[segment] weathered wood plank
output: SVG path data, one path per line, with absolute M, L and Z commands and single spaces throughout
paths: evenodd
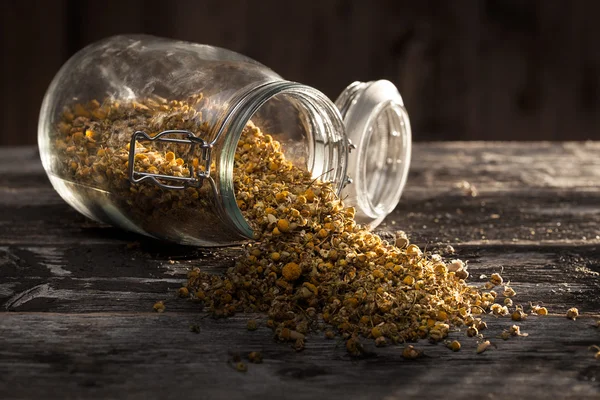
M 3 314 L 0 321 L 3 342 L 0 348 L 0 395 L 4 398 L 26 398 L 44 394 L 43 398 L 187 398 L 191 397 L 241 399 L 286 398 L 303 399 L 318 398 L 395 399 L 418 398 L 548 398 L 595 399 L 599 394 L 600 366 L 587 347 L 599 336 L 589 320 L 567 321 L 562 317 L 526 320 L 521 326 L 530 336 L 504 341 L 496 339 L 497 347 L 479 355 L 475 354 L 475 341 L 462 340 L 464 334 L 452 333 L 463 341 L 464 348 L 456 354 L 441 345 L 419 344 L 428 356 L 416 362 L 403 360 L 398 347 L 370 348 L 371 355 L 362 359 L 353 359 L 348 356 L 342 343 L 311 336 L 304 351 L 298 354 L 287 345 L 274 343 L 269 329 L 261 326 L 256 332 L 247 332 L 243 318 L 236 317 L 226 320 L 202 319 L 201 315 L 168 313 L 162 314 L 89 314 L 17 313 Z M 251 351 L 262 351 L 265 358 L 263 365 L 250 364 L 248 373 L 238 373 L 228 363 L 231 352 L 245 355 Z M 509 323 L 505 320 L 491 320 L 492 339 Z M 200 331 L 197 335 L 189 330 L 190 324 L 200 324 Z
M 474 354 L 475 343 L 456 331 L 453 336 L 462 340 L 464 349 L 454 354 L 443 346 L 419 343 L 429 356 L 418 362 L 403 361 L 398 347 L 374 349 L 367 359 L 351 360 L 340 343 L 327 341 L 316 334 L 309 337 L 306 350 L 299 355 L 286 345 L 273 342 L 270 331 L 264 327 L 253 333 L 245 329 L 246 314 L 225 320 L 208 319 L 195 303 L 174 296 L 190 267 L 197 266 L 218 273 L 232 264 L 238 248 L 210 250 L 166 244 L 91 222 L 70 209 L 50 187 L 33 148 L 0 149 L 0 398 L 27 398 L 38 396 L 57 398 L 171 397 L 244 398 L 274 397 L 299 398 L 422 398 L 427 397 L 462 398 L 471 396 L 548 398 L 551 394 L 574 399 L 599 398 L 600 366 L 587 347 L 600 343 L 600 331 L 593 326 L 600 310 L 600 143 L 535 144 L 475 143 L 416 144 L 410 177 L 402 202 L 381 228 L 384 235 L 398 229 L 406 230 L 413 241 L 429 249 L 455 247 L 456 256 L 468 261 L 472 283 L 483 284 L 484 276 L 500 270 L 518 292 L 516 300 L 522 304 L 545 304 L 552 314 L 547 318 L 531 317 L 521 324 L 530 337 L 502 341 L 496 336 L 512 323 L 507 319 L 488 318 L 490 339 L 499 347 L 481 355 Z M 229 351 L 245 352 L 263 350 L 266 359 L 263 365 L 251 365 L 247 374 L 237 373 L 227 363 Z M 565 310 L 576 305 L 585 316 L 574 322 L 563 317 Z M 166 300 L 167 312 L 160 316 L 150 311 L 155 300 Z M 189 332 L 190 323 L 200 325 L 200 334 Z

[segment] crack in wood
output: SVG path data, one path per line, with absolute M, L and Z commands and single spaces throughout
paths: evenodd
M 38 297 L 48 297 L 52 290 L 48 283 L 43 283 L 45 284 L 40 284 L 21 292 L 14 295 L 10 298 L 4 303 L 4 309 L 9 310 L 14 309 L 25 303 L 26 303 Z

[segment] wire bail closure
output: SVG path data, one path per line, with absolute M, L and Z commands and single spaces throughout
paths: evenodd
M 214 189 L 215 185 L 210 173 L 210 168 L 212 160 L 212 152 L 213 144 L 206 141 L 196 136 L 193 132 L 185 130 L 167 130 L 161 132 L 154 136 L 149 135 L 143 131 L 137 131 L 132 135 L 129 152 L 129 165 L 128 167 L 129 179 L 132 184 L 137 184 L 143 181 L 148 180 L 160 187 L 166 189 L 184 189 L 188 187 L 201 187 L 205 179 L 209 180 Z M 190 145 L 190 153 L 194 155 L 197 147 L 201 149 L 201 153 L 199 159 L 199 164 L 204 166 L 204 171 L 199 168 L 195 169 L 193 163 L 187 163 L 190 173 L 190 177 L 179 177 L 170 175 L 166 175 L 135 171 L 135 157 L 136 153 L 135 149 L 137 141 L 151 141 L 182 144 L 186 144 Z M 178 185 L 173 185 L 162 183 L 165 181 L 182 183 Z M 171 137 L 172 136 L 184 136 L 184 138 Z

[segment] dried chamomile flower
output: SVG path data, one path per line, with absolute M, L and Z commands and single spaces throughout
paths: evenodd
M 165 306 L 163 301 L 158 301 L 153 305 L 153 309 L 155 312 L 162 313 L 165 311 Z
M 499 316 L 505 316 L 509 314 L 509 311 L 507 307 L 496 303 L 495 303 L 490 306 L 491 313 L 492 312 L 494 315 Z
M 288 281 L 293 281 L 297 280 L 300 276 L 302 271 L 301 270 L 300 266 L 296 263 L 294 262 L 290 262 L 283 267 L 282 272 L 283 277 Z
M 279 219 L 277 222 L 277 228 L 278 228 L 280 232 L 289 232 L 290 228 L 290 222 L 286 219 Z
M 503 293 L 503 295 L 506 297 L 512 297 L 516 294 L 515 290 L 510 287 L 507 285 L 506 284 Z
M 455 273 L 455 276 L 460 279 L 465 280 L 469 277 L 469 272 L 465 269 L 460 270 Z
M 235 366 L 236 371 L 241 372 L 247 372 L 247 366 L 244 362 L 240 361 L 236 363 Z
M 577 308 L 573 307 L 574 308 L 571 308 L 567 311 L 566 316 L 568 319 L 575 320 L 579 316 L 579 312 Z
M 252 319 L 251 319 L 247 321 L 247 330 L 252 331 L 253 331 L 258 329 L 258 325 L 256 320 Z
M 467 181 L 463 180 L 458 182 L 454 185 L 456 188 L 461 190 L 465 196 L 468 196 L 475 197 L 479 194 L 475 186 Z
M 253 351 L 248 354 L 248 359 L 250 363 L 259 364 L 263 362 L 263 356 L 261 352 Z
M 548 311 L 546 307 L 544 307 L 536 305 L 532 305 L 531 308 L 531 312 L 538 315 L 543 316 L 544 316 L 548 315 Z
M 417 245 L 413 244 L 412 244 L 408 246 L 406 250 L 406 254 L 411 257 L 419 257 L 423 254 L 421 250 Z
M 490 341 L 488 340 L 486 340 L 480 343 L 479 343 L 476 349 L 476 353 L 479 354 L 483 353 L 484 352 L 492 345 Z
M 305 342 L 303 338 L 299 338 L 294 342 L 293 347 L 297 352 L 304 350 L 305 346 Z
M 495 286 L 501 285 L 503 283 L 503 279 L 500 274 L 496 273 L 493 273 L 490 278 L 490 283 L 491 283 Z
M 510 334 L 513 336 L 526 336 L 530 335 L 528 333 L 524 333 L 520 331 L 520 327 L 517 325 L 512 325 L 509 329 Z
M 516 309 L 511 315 L 512 320 L 517 321 L 521 321 L 527 318 L 527 314 L 520 309 Z
M 454 254 L 455 252 L 455 251 L 454 247 L 450 245 L 446 245 L 442 250 L 445 255 Z
M 295 330 L 292 330 L 288 328 L 284 327 L 280 328 L 278 328 L 275 332 L 276 338 L 282 341 L 291 341 L 304 340 L 305 336 Z
M 467 279 L 469 275 L 466 264 L 461 260 L 459 259 L 453 259 L 448 265 L 447 263 L 447 268 L 449 272 L 453 272 L 457 278 L 465 280 Z
M 488 292 L 485 292 L 481 294 L 481 296 L 482 300 L 489 303 L 493 302 L 495 300 L 495 296 L 492 294 Z
M 478 335 L 479 333 L 477 328 L 473 326 L 472 326 L 467 329 L 466 333 L 468 337 L 474 337 Z
M 517 325 L 513 325 L 508 329 L 503 331 L 501 335 L 500 336 L 503 340 L 507 340 L 511 337 L 516 336 L 521 336 L 525 337 L 529 335 L 528 333 L 524 333 L 520 331 L 520 327 Z
M 364 353 L 364 348 L 357 337 L 353 336 L 346 341 L 346 349 L 349 354 L 353 356 L 359 356 Z
M 189 291 L 187 287 L 182 287 L 180 288 L 179 288 L 177 293 L 179 297 L 184 298 L 186 298 L 190 296 Z
M 476 323 L 476 327 L 479 331 L 487 329 L 487 324 L 486 322 L 481 320 L 477 320 Z
M 380 327 L 378 326 L 371 328 L 371 334 L 374 339 L 376 339 L 383 336 L 383 333 Z
M 455 340 L 452 341 L 447 343 L 446 346 L 450 349 L 455 352 L 459 351 L 461 349 L 461 345 L 459 341 Z
M 456 272 L 465 268 L 465 265 L 463 261 L 458 259 L 455 259 L 451 261 L 447 266 L 449 272 Z
M 402 354 L 403 358 L 411 360 L 416 359 L 422 356 L 423 352 L 417 349 L 412 345 L 408 345 L 403 349 Z
M 401 249 L 405 248 L 409 245 L 409 241 L 407 235 L 404 231 L 397 231 L 395 234 L 395 246 Z

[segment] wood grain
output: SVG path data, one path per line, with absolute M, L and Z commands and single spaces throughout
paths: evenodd
M 409 182 L 400 205 L 379 229 L 384 237 L 399 229 L 406 230 L 413 241 L 430 250 L 452 244 L 458 257 L 468 261 L 472 282 L 481 285 L 492 272 L 501 271 L 518 293 L 517 302 L 546 305 L 552 314 L 544 318 L 531 316 L 520 325 L 529 336 L 503 341 L 497 336 L 512 323 L 509 319 L 488 317 L 488 336 L 495 346 L 479 356 L 475 352 L 476 343 L 457 331 L 450 335 L 463 343 L 463 350 L 454 354 L 441 345 L 419 342 L 427 357 L 412 362 L 401 359 L 401 347 L 375 348 L 366 340 L 368 353 L 360 359 L 348 357 L 342 342 L 311 335 L 302 354 L 274 341 L 262 315 L 240 315 L 224 320 L 208 319 L 196 303 L 176 298 L 175 292 L 193 265 L 218 273 L 233 264 L 238 248 L 209 250 L 166 244 L 91 222 L 70 209 L 49 186 L 34 148 L 0 149 L 0 398 L 208 398 L 351 398 L 362 399 L 449 398 L 544 398 L 597 399 L 600 395 L 600 364 L 588 347 L 600 343 L 600 330 L 594 326 L 600 312 L 600 143 L 463 143 L 416 144 Z M 245 355 L 250 351 L 262 351 L 266 360 L 260 365 L 250 364 L 247 374 L 235 371 L 230 362 L 232 352 Z M 578 307 L 583 316 L 574 322 L 563 315 L 569 307 Z M 251 317 L 259 319 L 259 330 L 252 332 L 245 330 L 246 320 Z M 166 300 L 165 314 L 151 312 L 156 300 Z M 198 325 L 199 333 L 190 332 L 190 325 Z M 463 180 L 477 190 L 466 190 Z

